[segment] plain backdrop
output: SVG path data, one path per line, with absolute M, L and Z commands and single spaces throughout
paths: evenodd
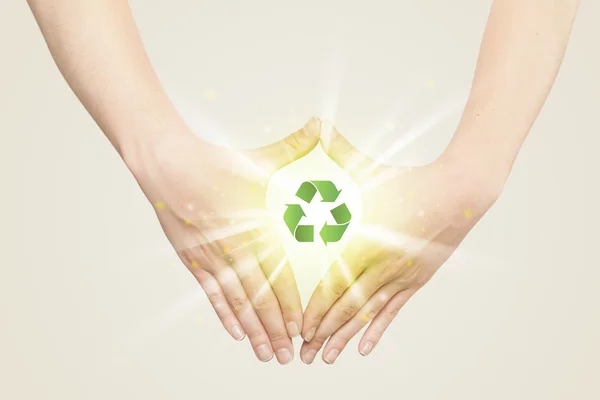
M 292 365 L 260 364 L 247 343 L 237 343 L 227 336 L 196 282 L 179 262 L 160 229 L 152 209 L 120 159 L 59 75 L 25 1 L 1 0 L 0 15 L 0 399 L 381 399 L 574 399 L 600 399 L 600 263 L 597 256 L 599 224 L 600 58 L 598 50 L 600 2 L 583 1 L 561 72 L 546 105 L 523 148 L 501 198 L 429 284 L 401 312 L 378 348 L 366 359 L 358 354 L 355 340 L 334 365 L 302 365 L 297 355 Z M 269 0 L 242 1 L 134 0 L 130 3 L 152 62 L 175 104 L 198 134 L 212 141 L 242 148 L 259 147 L 284 137 L 313 115 L 331 119 L 358 147 L 375 156 L 399 143 L 411 143 L 393 157 L 393 163 L 420 164 L 440 154 L 453 132 L 465 102 L 491 1 L 373 1 L 311 0 L 296 2 Z

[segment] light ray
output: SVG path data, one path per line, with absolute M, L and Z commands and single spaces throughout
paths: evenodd
M 273 272 L 272 271 L 271 275 L 267 276 L 267 280 L 262 286 L 256 295 L 258 297 L 262 296 L 271 286 L 271 285 L 277 278 L 281 272 L 282 270 L 286 265 L 288 261 L 287 257 L 284 256 Z
M 227 253 L 230 254 L 249 246 L 257 242 L 263 241 L 268 237 L 275 235 L 278 232 L 274 232 L 272 231 L 268 233 L 266 233 L 246 243 L 239 247 L 232 249 Z
M 263 219 L 259 219 L 259 220 L 247 222 L 238 223 L 217 228 L 207 231 L 203 231 L 202 233 L 207 243 L 200 243 L 202 244 L 206 244 L 221 240 L 244 233 L 251 231 L 264 226 L 269 222 Z
M 230 220 L 241 220 L 250 219 L 248 220 L 256 219 L 269 218 L 271 213 L 266 209 L 247 209 L 245 210 L 236 211 L 230 212 L 224 212 L 213 215 L 202 216 L 202 219 L 210 221 L 223 219 Z
M 367 155 L 372 154 L 376 147 L 382 140 L 386 136 L 394 133 L 395 129 L 396 115 L 406 112 L 407 107 L 405 99 L 399 99 L 393 109 L 394 111 L 389 113 L 387 117 L 376 127 L 371 131 L 363 135 L 368 139 L 365 146 L 361 146 L 361 153 Z M 354 157 L 349 160 L 346 166 L 347 171 L 354 171 L 362 166 L 358 164 L 362 157 Z
M 259 267 L 260 269 L 260 263 L 275 252 L 279 246 L 271 246 L 257 254 L 253 254 L 246 256 L 243 260 L 239 260 L 236 264 L 235 267 L 237 274 L 241 277 L 248 273 L 248 271 L 254 268 Z
M 468 253 L 460 247 L 456 247 L 435 241 L 394 232 L 384 227 L 366 224 L 361 224 L 361 229 L 356 233 L 371 240 L 375 240 L 381 243 L 406 253 L 417 254 L 426 247 L 430 247 L 433 251 L 451 253 L 453 258 L 457 258 L 464 261 L 472 261 L 484 265 L 492 265 L 502 266 L 506 263 L 501 260 L 495 260 L 475 254 L 471 252 Z
M 374 171 L 379 167 L 385 164 L 394 156 L 416 140 L 432 130 L 436 126 L 444 121 L 460 109 L 463 103 L 462 96 L 455 95 L 435 112 L 421 122 L 417 124 L 393 143 L 388 149 L 375 159 L 373 164 L 364 170 L 358 178 L 359 181 L 363 181 Z
M 366 192 L 377 188 L 383 184 L 407 172 L 411 169 L 407 168 L 389 167 L 387 168 L 383 168 L 381 172 L 376 173 L 369 177 L 366 181 L 359 185 L 360 192 Z
M 361 224 L 358 234 L 371 240 L 375 240 L 385 245 L 402 251 L 408 253 L 417 253 L 430 243 L 430 241 L 424 238 L 415 237 L 390 230 L 384 227 L 376 225 Z

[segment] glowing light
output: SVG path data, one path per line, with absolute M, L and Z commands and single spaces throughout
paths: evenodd
M 473 213 L 471 209 L 467 209 L 464 211 L 464 215 L 466 219 L 471 219 L 473 217 Z
M 157 210 L 163 210 L 165 207 L 166 206 L 164 202 L 162 201 L 157 201 L 154 205 Z

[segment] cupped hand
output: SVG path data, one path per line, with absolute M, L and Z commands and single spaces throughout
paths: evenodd
M 401 308 L 435 273 L 497 198 L 503 185 L 495 182 L 490 176 L 485 177 L 481 171 L 468 168 L 460 159 L 444 155 L 435 162 L 425 166 L 409 168 L 381 165 L 358 151 L 334 129 L 330 137 L 322 141 L 325 152 L 340 166 L 350 173 L 360 185 L 364 209 L 360 228 L 336 262 L 332 265 L 314 292 L 305 311 L 302 335 L 305 341 L 301 349 L 301 359 L 310 365 L 324 344 L 323 359 L 326 363 L 333 363 L 349 341 L 365 326 L 369 324 L 359 344 L 359 353 L 367 356 L 380 340 L 383 334 Z
M 275 171 L 307 154 L 319 143 L 320 121 L 314 117 L 301 129 L 277 143 L 256 150 L 239 151 L 208 144 L 191 133 L 172 135 L 146 148 L 141 149 L 132 169 L 142 189 L 155 208 L 161 226 L 180 258 L 202 286 L 222 323 L 232 337 L 241 341 L 247 334 L 258 360 L 269 361 L 275 354 L 281 365 L 290 362 L 293 356 L 292 337 L 300 334 L 303 322 L 300 298 L 293 273 L 266 211 L 265 197 L 267 181 Z

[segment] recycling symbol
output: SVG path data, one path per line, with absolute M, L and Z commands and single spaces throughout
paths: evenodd
M 332 225 L 325 222 L 319 233 L 322 239 L 325 244 L 340 241 L 344 234 L 351 220 L 352 215 L 344 202 L 342 204 L 330 210 L 336 224 Z M 286 204 L 287 208 L 284 214 L 284 220 L 288 228 L 294 237 L 298 242 L 314 242 L 314 225 L 300 225 L 302 218 L 306 216 L 300 204 Z M 330 203 L 335 203 L 341 191 L 330 181 L 305 181 L 301 185 L 296 194 L 296 196 L 308 204 L 310 204 L 318 191 L 322 199 L 321 202 Z

